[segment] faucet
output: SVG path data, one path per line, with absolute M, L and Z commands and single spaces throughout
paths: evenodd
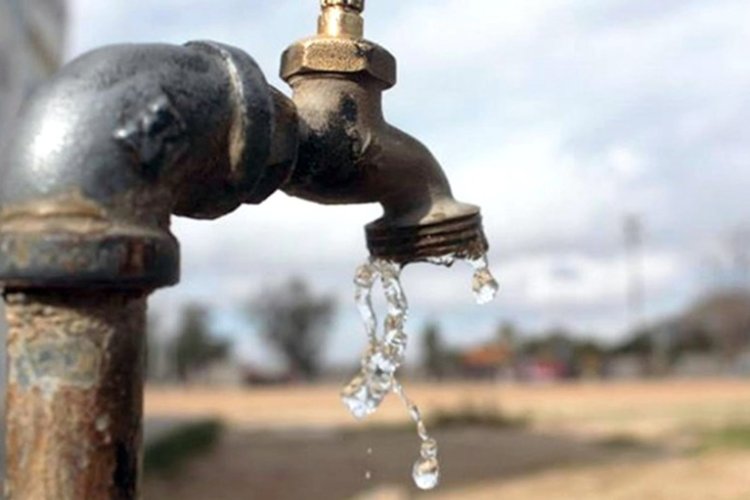
M 396 84 L 396 60 L 386 49 L 364 38 L 364 0 L 322 0 L 317 35 L 294 43 L 282 55 L 281 76 L 293 88 L 293 98 L 300 124 L 300 140 L 297 162 L 291 176 L 282 189 L 291 195 L 324 204 L 380 203 L 384 211 L 383 217 L 366 226 L 367 243 L 372 256 L 404 264 L 449 255 L 464 258 L 476 258 L 485 253 L 487 248 L 478 207 L 458 202 L 453 197 L 449 183 L 440 165 L 427 148 L 416 139 L 386 122 L 383 115 L 382 93 Z
M 212 220 L 247 204 L 260 204 L 277 190 L 322 204 L 381 203 L 384 216 L 365 227 L 371 256 L 405 264 L 446 256 L 477 258 L 487 250 L 478 207 L 455 201 L 439 163 L 422 143 L 384 121 L 381 93 L 396 84 L 396 60 L 387 50 L 363 38 L 364 0 L 322 0 L 317 35 L 293 44 L 282 56 L 281 75 L 294 91 L 291 99 L 268 84 L 254 59 L 237 48 L 205 40 L 180 46 L 161 44 L 115 45 L 98 49 L 74 60 L 34 93 L 22 110 L 0 170 L 0 276 L 8 321 L 7 454 L 6 499 L 126 499 L 139 498 L 146 298 L 153 290 L 179 282 L 179 245 L 170 231 L 171 214 Z

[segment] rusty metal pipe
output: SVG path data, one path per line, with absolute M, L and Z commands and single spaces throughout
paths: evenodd
M 296 158 L 298 135 L 296 112 L 291 101 L 269 86 L 254 61 L 241 50 L 210 42 L 194 42 L 181 47 L 168 45 L 125 45 L 102 48 L 75 60 L 35 93 L 21 114 L 0 178 L 0 278 L 8 305 L 8 364 L 10 368 L 7 403 L 7 498 L 23 500 L 119 500 L 138 498 L 143 380 L 145 297 L 155 288 L 176 283 L 179 277 L 179 246 L 169 230 L 171 214 L 213 219 L 247 203 L 261 203 L 286 180 Z
M 382 92 L 396 84 L 396 60 L 385 48 L 363 38 L 363 0 L 321 0 L 322 9 L 316 36 L 298 42 L 289 47 L 282 57 L 281 76 L 290 84 L 300 120 L 301 139 L 298 160 L 292 175 L 282 189 L 291 195 L 321 203 L 338 204 L 379 202 L 383 207 L 384 216 L 366 227 L 368 246 L 374 256 L 406 263 L 447 255 L 477 258 L 488 249 L 478 207 L 456 201 L 444 172 L 437 160 L 421 142 L 386 122 L 382 109 Z
M 8 380 L 6 414 L 6 435 L 7 461 L 5 498 L 9 500 L 49 499 L 64 500 L 129 500 L 139 497 L 139 480 L 145 334 L 145 295 L 131 292 L 103 293 L 70 289 L 63 293 L 30 290 L 23 292 L 7 291 L 6 296 L 9 331 L 7 349 Z

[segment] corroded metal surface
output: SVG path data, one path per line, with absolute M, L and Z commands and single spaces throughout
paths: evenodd
M 488 249 L 488 243 L 483 231 L 481 217 L 478 213 L 461 218 L 450 218 L 445 221 L 432 224 L 421 225 L 417 227 L 394 228 L 376 223 L 372 223 L 366 227 L 366 232 L 368 248 L 372 256 L 404 264 L 422 260 L 449 255 L 457 258 L 474 259 L 485 254 Z
M 6 498 L 10 500 L 121 500 L 138 498 L 140 457 L 144 346 L 145 296 L 138 295 L 71 290 L 57 294 L 37 292 L 7 294 L 8 342 L 8 384 L 6 417 L 7 433 L 6 440 L 7 456 Z

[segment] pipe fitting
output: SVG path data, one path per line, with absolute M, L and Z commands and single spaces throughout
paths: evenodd
M 403 264 L 448 255 L 461 258 L 477 258 L 487 251 L 487 242 L 483 232 L 479 208 L 455 201 L 443 170 L 429 150 L 419 141 L 387 123 L 382 112 L 382 92 L 396 83 L 396 61 L 388 51 L 364 39 L 345 36 L 334 37 L 321 31 L 317 36 L 293 44 L 282 57 L 281 75 L 293 89 L 293 99 L 299 116 L 301 139 L 297 163 L 290 179 L 282 188 L 288 194 L 320 203 L 339 204 L 380 202 L 384 210 L 384 216 L 366 227 L 368 247 L 373 256 L 392 260 Z
M 280 75 L 287 82 L 300 75 L 314 75 L 322 73 L 348 75 L 353 78 L 359 75 L 373 79 L 378 82 L 383 90 L 392 87 L 397 83 L 397 72 L 396 61 L 393 55 L 381 46 L 367 40 L 342 37 L 319 36 L 302 40 L 289 47 L 283 54 Z
M 297 126 L 293 106 L 284 96 L 270 88 L 253 59 L 240 50 L 211 42 L 195 42 L 182 46 L 161 45 L 120 45 L 96 50 L 69 64 L 50 82 L 40 88 L 22 112 L 0 182 L 0 279 L 7 288 L 104 286 L 122 288 L 153 288 L 176 283 L 179 275 L 178 244 L 169 231 L 170 214 L 212 219 L 235 209 L 243 202 L 258 203 L 273 192 L 289 175 L 296 153 Z
M 364 20 L 360 13 L 364 10 L 364 0 L 321 0 L 322 11 L 318 20 L 318 35 L 295 42 L 282 54 L 281 76 L 286 82 L 301 74 L 338 73 L 353 76 L 361 74 L 379 81 L 383 89 L 396 85 L 396 60 L 390 52 L 377 44 L 363 38 Z

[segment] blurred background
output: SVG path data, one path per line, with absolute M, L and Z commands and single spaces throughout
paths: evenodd
M 721 498 L 750 498 L 746 474 L 750 461 L 750 134 L 745 123 L 750 108 L 749 3 L 744 0 L 538 0 L 531 2 L 484 0 L 369 0 L 366 13 L 366 34 L 398 56 L 400 83 L 385 95 L 388 120 L 421 138 L 443 163 L 458 199 L 481 205 L 492 249 L 489 257 L 501 286 L 500 298 L 487 307 L 474 305 L 468 265 L 407 267 L 402 280 L 410 301 L 410 347 L 402 378 L 440 443 L 444 484 L 426 498 Z M 363 225 L 381 215 L 378 206 L 321 207 L 279 194 L 257 207 L 245 207 L 211 224 L 174 218 L 174 232 L 182 243 L 182 281 L 178 287 L 156 293 L 151 300 L 145 496 L 156 499 L 279 499 L 410 498 L 419 496 L 409 479 L 419 445 L 407 413 L 393 397 L 370 423 L 355 423 L 338 400 L 339 388 L 356 370 L 367 341 L 352 300 L 354 268 L 366 258 Z M 0 0 L 0 146 L 13 132 L 13 116 L 26 95 L 59 65 L 101 44 L 212 39 L 240 47 L 257 59 L 273 86 L 287 88 L 276 75 L 281 53 L 291 42 L 314 32 L 317 0 L 156 0 Z

